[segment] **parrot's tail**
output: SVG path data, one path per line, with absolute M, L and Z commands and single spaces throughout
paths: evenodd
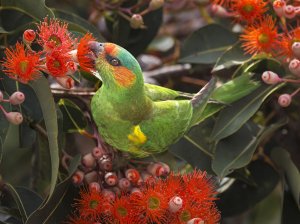
M 208 102 L 216 86 L 217 78 L 213 77 L 212 77 L 210 81 L 197 93 L 194 96 L 191 100 L 191 102 L 193 109 L 193 114 L 191 119 L 190 126 L 193 126 L 197 124 Z

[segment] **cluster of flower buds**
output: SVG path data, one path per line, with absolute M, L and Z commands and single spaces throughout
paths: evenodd
M 12 94 L 9 98 L 10 99 L 4 99 L 4 96 L 2 91 L 0 91 L 0 103 L 2 102 L 5 103 L 9 103 L 12 105 L 19 105 L 23 103 L 25 99 L 25 95 L 21 92 L 17 91 Z M 1 104 L 0 104 L 0 108 L 7 120 L 11 123 L 17 125 L 21 124 L 23 121 L 23 117 L 21 113 L 17 112 L 7 112 Z
M 118 175 L 108 172 L 102 180 L 108 188 L 101 188 L 98 182 L 93 182 L 89 184 L 89 188 L 83 188 L 80 192 L 80 197 L 74 204 L 76 208 L 76 215 L 69 220 L 69 224 L 88 223 L 127 223 L 125 224 L 154 223 L 202 224 L 206 223 L 215 224 L 219 222 L 220 215 L 215 205 L 215 193 L 213 183 L 205 172 L 195 171 L 188 174 L 179 174 L 171 173 L 163 178 L 157 178 L 157 175 L 169 173 L 165 170 L 166 165 L 162 163 L 153 163 L 147 167 L 148 175 L 143 175 L 146 171 L 139 172 L 134 169 L 127 169 L 122 178 L 118 179 Z M 113 186 L 109 185 L 120 186 L 117 194 Z M 138 183 L 142 175 L 143 180 L 143 184 Z
M 71 88 L 75 85 L 72 76 L 78 71 L 78 67 L 83 70 L 89 72 L 93 72 L 93 65 L 91 55 L 91 51 L 88 46 L 89 42 L 94 40 L 91 34 L 87 34 L 78 42 L 68 30 L 68 24 L 55 19 L 45 18 L 41 23 L 37 25 L 37 31 L 30 29 L 24 31 L 23 36 L 23 42 L 17 43 L 15 47 L 6 49 L 5 52 L 6 57 L 3 63 L 3 70 L 5 74 L 14 79 L 23 83 L 27 83 L 30 81 L 37 79 L 44 73 L 53 77 L 59 84 L 65 88 Z M 33 50 L 32 44 L 39 45 L 41 50 Z
M 273 8 L 278 17 L 284 17 L 288 19 L 292 19 L 298 15 L 300 15 L 300 8 L 299 6 L 287 5 L 285 0 L 275 0 L 273 3 Z
M 265 71 L 261 76 L 263 81 L 267 84 L 276 84 L 282 82 L 296 83 L 300 83 L 300 80 L 294 79 L 281 78 L 275 73 L 271 71 Z M 289 94 L 285 93 L 286 94 L 281 94 L 278 99 L 278 104 L 282 107 L 287 107 L 291 104 L 292 100 L 292 96 L 293 97 L 300 91 L 300 87 L 293 92 L 294 93 Z M 293 61 L 293 60 L 291 61 L 292 63 Z M 293 59 L 295 60 L 297 59 Z M 291 63 L 290 64 L 291 66 Z
M 170 173 L 170 169 L 168 165 L 164 163 L 160 162 L 156 163 L 150 163 L 145 167 L 141 169 L 129 168 L 127 167 L 123 168 L 115 169 L 113 165 L 114 162 L 112 157 L 106 150 L 101 147 L 95 147 L 92 152 L 87 154 L 82 157 L 81 163 L 77 171 L 73 175 L 73 183 L 77 185 L 87 184 L 91 190 L 93 188 L 107 192 L 113 197 L 120 194 L 121 192 L 125 192 L 129 193 L 136 190 L 140 187 L 146 182 L 150 182 L 155 180 L 155 178 L 166 177 Z

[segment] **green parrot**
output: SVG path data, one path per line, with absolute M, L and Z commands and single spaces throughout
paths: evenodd
M 95 55 L 95 76 L 102 80 L 102 86 L 93 97 L 91 103 L 91 111 L 99 132 L 105 142 L 122 151 L 130 153 L 133 157 L 145 157 L 151 154 L 165 151 L 169 146 L 181 138 L 192 126 L 196 125 L 215 87 L 216 79 L 212 78 L 208 84 L 198 93 L 192 96 L 166 88 L 154 85 L 144 83 L 142 71 L 138 62 L 127 50 L 113 43 L 102 43 L 94 42 L 92 49 Z

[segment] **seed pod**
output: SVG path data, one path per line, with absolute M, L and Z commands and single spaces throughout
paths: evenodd
M 90 168 L 94 168 L 96 165 L 96 161 L 94 157 L 93 158 L 92 153 L 89 153 L 87 154 L 82 157 L 82 161 L 81 162 L 85 167 Z
M 118 186 L 121 190 L 126 191 L 131 187 L 131 185 L 130 181 L 126 178 L 121 178 L 118 183 Z
M 96 171 L 93 171 L 86 173 L 84 178 L 85 182 L 89 184 L 89 183 L 96 182 L 98 179 L 98 175 Z
M 107 158 L 100 160 L 98 162 L 100 169 L 102 169 L 104 171 L 111 171 L 113 167 L 113 165 L 111 160 L 108 156 Z
M 105 174 L 104 179 L 106 184 L 110 186 L 114 186 L 118 183 L 118 179 L 117 175 L 113 172 L 109 172 Z
M 289 94 L 283 94 L 279 96 L 278 101 L 279 105 L 282 107 L 288 107 L 290 104 L 292 100 L 292 96 Z
M 100 159 L 104 154 L 104 150 L 102 148 L 98 147 L 94 147 L 92 151 L 92 154 L 95 159 Z
M 92 182 L 90 183 L 89 184 L 89 191 L 97 192 L 100 193 L 101 191 L 101 187 L 99 183 L 97 182 Z
M 300 76 L 300 61 L 298 59 L 294 59 L 290 61 L 289 65 L 289 69 L 291 73 L 297 76 Z
M 299 60 L 300 58 L 300 42 L 294 42 L 292 45 L 292 50 L 294 54 L 294 56 L 298 58 Z
M 194 218 L 190 220 L 186 223 L 189 224 L 204 224 L 204 220 L 200 218 Z
M 18 105 L 23 103 L 25 99 L 25 95 L 21 92 L 17 91 L 15 92 L 10 96 L 9 101 L 12 105 Z
M 23 117 L 21 113 L 17 112 L 9 112 L 5 114 L 7 120 L 11 123 L 15 125 L 18 125 L 22 123 L 23 121 Z
M 143 17 L 139 14 L 134 14 L 130 19 L 130 26 L 134 29 L 136 29 L 141 28 L 144 24 Z
M 151 0 L 148 7 L 150 11 L 151 10 L 156 10 L 160 8 L 164 5 L 164 0 Z
M 281 78 L 275 73 L 271 71 L 267 71 L 263 72 L 263 73 L 261 77 L 263 81 L 267 84 L 275 84 L 281 81 Z
M 70 89 L 74 87 L 75 83 L 75 81 L 71 78 L 67 76 L 63 76 L 65 77 L 56 77 L 55 79 L 59 85 L 60 84 L 63 87 L 67 89 Z
M 295 7 L 291 5 L 287 5 L 284 9 L 284 16 L 289 19 L 291 19 L 295 17 L 296 16 L 296 12 Z
M 183 204 L 183 200 L 179 197 L 177 196 L 175 196 L 171 198 L 169 202 L 169 211 L 172 211 L 170 212 L 175 213 L 181 209 Z
M 129 169 L 125 171 L 125 175 L 128 180 L 134 184 L 137 184 L 140 179 L 140 172 L 139 174 L 138 170 L 134 169 Z
M 170 167 L 163 163 L 152 163 L 148 165 L 147 170 L 149 173 L 156 177 L 161 177 L 166 176 L 170 171 Z
M 84 173 L 82 171 L 78 170 L 73 174 L 72 178 L 72 182 L 77 185 L 81 184 L 83 181 L 84 177 Z
M 273 8 L 275 12 L 277 15 L 277 16 L 281 17 L 284 16 L 284 11 L 286 6 L 286 2 L 282 0 L 275 0 L 273 3 Z
M 28 29 L 24 31 L 23 36 L 23 41 L 26 43 L 30 44 L 35 40 L 36 36 L 36 35 L 35 31 L 31 29 Z

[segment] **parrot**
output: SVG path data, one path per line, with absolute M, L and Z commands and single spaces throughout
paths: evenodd
M 102 81 L 102 85 L 91 99 L 91 112 L 99 133 L 106 143 L 121 151 L 129 153 L 133 157 L 138 157 L 142 158 L 157 153 L 166 151 L 168 147 L 177 141 L 194 126 L 199 123 L 199 119 L 213 91 L 216 87 L 217 78 L 213 77 L 197 94 L 189 94 L 170 89 L 157 85 L 145 83 L 142 70 L 136 58 L 128 51 L 124 48 L 116 44 L 107 42 L 103 43 L 94 41 L 91 48 L 94 54 L 95 76 Z

